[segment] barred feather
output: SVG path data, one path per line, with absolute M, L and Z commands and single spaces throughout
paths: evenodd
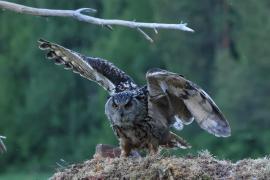
M 112 94 L 126 90 L 131 90 L 137 88 L 137 86 L 132 79 L 121 70 L 119 69 L 111 63 L 105 60 L 98 58 L 86 57 L 80 54 L 63 47 L 57 44 L 46 41 L 47 40 L 39 39 L 39 49 L 48 51 L 46 57 L 54 61 L 56 65 L 64 65 L 64 69 L 73 70 L 74 73 L 77 73 L 86 78 L 92 81 L 96 82 L 105 89 L 111 94 Z
M 200 127 L 208 132 L 217 136 L 225 137 L 230 136 L 231 131 L 229 125 L 227 121 L 217 106 L 207 93 L 198 86 L 190 81 L 185 79 L 183 76 L 163 70 L 159 69 L 153 69 L 148 71 L 146 76 L 147 80 L 148 89 L 150 98 L 149 105 L 151 111 L 150 114 L 154 118 L 159 114 L 163 115 L 162 117 L 158 117 L 164 120 L 162 121 L 170 125 L 175 122 L 171 120 L 176 114 L 182 119 L 186 119 L 188 118 L 191 119 L 187 121 L 185 120 L 182 122 L 185 124 L 189 124 L 193 116 Z M 168 106 L 162 108 L 159 104 L 165 104 Z

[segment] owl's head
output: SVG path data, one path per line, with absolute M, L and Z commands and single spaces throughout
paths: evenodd
M 139 98 L 134 95 L 135 94 L 129 91 L 125 91 L 125 92 L 116 93 L 110 97 L 105 105 L 105 113 L 113 125 L 123 126 L 130 125 L 135 121 L 142 115 L 145 110 L 145 108 L 143 102 L 141 102 Z

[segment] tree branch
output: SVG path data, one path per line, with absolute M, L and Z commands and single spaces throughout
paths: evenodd
M 6 139 L 6 137 L 4 136 L 0 136 L 0 153 L 3 153 L 7 151 L 7 150 L 4 143 L 3 143 L 2 139 Z
M 159 23 L 152 23 L 138 22 L 122 20 L 114 19 L 103 19 L 84 14 L 82 13 L 91 13 L 96 12 L 96 10 L 89 8 L 82 8 L 75 10 L 61 10 L 51 9 L 35 8 L 17 4 L 9 2 L 4 1 L 0 1 L 0 8 L 12 11 L 23 14 L 27 14 L 37 16 L 43 16 L 47 17 L 51 16 L 62 17 L 69 17 L 79 21 L 85 22 L 89 23 L 103 26 L 110 27 L 113 25 L 122 26 L 135 29 L 142 33 L 143 32 L 141 28 L 148 28 L 153 29 L 156 33 L 158 29 L 169 29 L 185 31 L 194 32 L 194 30 L 188 27 L 186 23 L 173 24 Z M 149 37 L 148 35 L 146 36 L 144 34 L 144 37 Z M 149 41 L 152 38 L 147 38 Z
M 151 42 L 154 42 L 152 38 L 145 32 L 140 28 L 138 27 L 137 29 L 145 38 Z

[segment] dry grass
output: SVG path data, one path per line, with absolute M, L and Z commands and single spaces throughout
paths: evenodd
M 211 156 L 209 152 L 205 151 L 198 154 L 198 156 L 177 157 L 159 157 L 133 158 L 95 158 L 80 164 L 76 164 L 60 172 L 58 172 L 50 179 L 55 180 L 70 180 L 81 179 L 85 180 L 104 179 L 157 179 L 235 179 L 266 179 L 270 178 L 270 158 L 248 159 L 241 160 L 235 163 L 225 160 L 218 160 Z

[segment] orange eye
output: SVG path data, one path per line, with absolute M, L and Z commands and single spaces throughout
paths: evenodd
M 113 108 L 117 108 L 118 107 L 116 103 L 113 102 L 112 105 Z
M 132 106 L 132 102 L 130 100 L 125 106 L 126 109 L 130 108 Z

